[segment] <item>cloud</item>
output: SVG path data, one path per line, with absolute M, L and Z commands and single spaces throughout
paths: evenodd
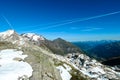
M 105 28 L 88 28 L 86 29 L 80 30 L 86 32 L 90 31 L 94 31 L 103 29 Z

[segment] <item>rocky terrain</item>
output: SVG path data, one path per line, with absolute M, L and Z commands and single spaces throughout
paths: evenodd
M 108 67 L 102 64 L 94 59 L 92 59 L 87 56 L 83 54 L 79 54 L 78 52 L 78 54 L 74 53 L 72 54 L 68 54 L 66 57 L 70 60 L 68 61 L 74 64 L 78 67 L 79 71 L 80 71 L 84 74 L 88 76 L 92 79 L 103 80 L 119 80 L 120 76 L 119 70 L 118 72 L 113 70 L 112 67 Z
M 0 33 L 0 50 L 13 49 L 11 50 L 15 49 L 17 51 L 22 51 L 23 53 L 23 55 L 27 55 L 28 56 L 23 59 L 25 60 L 21 60 L 21 58 L 19 57 L 13 59 L 21 62 L 22 61 L 28 63 L 31 67 L 33 71 L 32 70 L 32 75 L 26 78 L 27 77 L 22 77 L 25 75 L 23 74 L 18 77 L 18 79 L 13 79 L 15 80 L 118 80 L 120 79 L 120 75 L 119 71 L 116 71 L 112 68 L 104 65 L 95 60 L 90 58 L 84 54 L 83 54 L 82 50 L 78 48 L 70 43 L 64 40 L 60 39 L 54 40 L 55 41 L 50 41 L 39 35 L 37 35 L 33 33 L 29 33 L 21 35 L 17 34 L 14 30 L 8 30 L 8 31 Z M 6 76 L 1 73 L 2 68 L 0 65 L 0 77 L 2 75 L 3 77 Z M 65 55 L 63 56 L 62 57 L 59 53 L 60 52 Z M 0 61 L 2 61 L 2 57 L 0 54 Z M 11 53 L 9 50 L 7 53 Z M 14 76 L 15 72 L 12 73 Z M 6 68 L 3 70 L 7 70 Z M 19 79 L 19 77 L 21 78 L 23 79 Z M 22 69 L 20 68 L 19 68 L 20 70 Z M 19 72 L 19 71 L 17 72 L 18 74 Z M 1 65 L 2 65 L 1 63 L 0 64 Z M 58 54 L 57 52 L 58 51 Z

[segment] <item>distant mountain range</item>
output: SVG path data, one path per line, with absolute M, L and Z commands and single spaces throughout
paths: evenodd
M 73 42 L 73 44 L 74 44 L 82 49 L 83 49 L 86 54 L 99 60 L 104 60 L 111 59 L 111 58 L 120 56 L 120 41 L 117 41 L 113 40 L 115 41 L 109 40 L 110 41 L 104 40 L 100 41 L 94 41 L 80 42 Z

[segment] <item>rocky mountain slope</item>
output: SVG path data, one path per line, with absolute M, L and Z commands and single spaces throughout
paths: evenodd
M 53 53 L 61 55 L 65 55 L 69 53 L 75 53 L 79 52 L 82 53 L 82 50 L 80 49 L 76 46 L 72 44 L 71 43 L 64 40 L 60 38 L 56 38 L 58 39 L 52 40 L 54 41 L 46 40 L 45 41 L 43 44 L 47 46 Z
M 74 45 L 69 42 L 66 41 L 60 38 L 58 38 L 52 41 L 45 38 L 40 35 L 39 36 L 36 34 L 32 33 L 28 33 L 26 34 L 22 34 L 22 36 L 28 39 L 30 40 L 28 41 L 31 41 L 35 44 L 39 46 L 45 46 L 49 49 L 54 53 L 56 54 L 63 55 L 70 53 L 75 53 L 79 52 L 83 53 L 81 49 Z
M 53 40 L 55 41 L 50 41 L 41 36 L 34 34 L 27 34 L 19 35 L 13 30 L 8 30 L 8 31 L 0 33 L 0 50 L 3 51 L 7 49 L 13 49 L 17 51 L 22 51 L 23 53 L 23 55 L 27 55 L 27 56 L 24 60 L 17 56 L 17 57 L 14 58 L 19 62 L 21 62 L 23 61 L 29 64 L 31 67 L 33 71 L 32 72 L 32 76 L 26 77 L 25 78 L 26 74 L 22 74 L 18 77 L 17 76 L 15 77 L 20 78 L 19 77 L 23 79 L 22 80 L 108 80 L 119 80 L 120 78 L 120 74 L 119 72 L 114 70 L 110 67 L 103 65 L 94 59 L 89 58 L 89 57 L 84 54 L 82 54 L 82 50 L 79 49 L 73 45 L 66 41 L 61 39 Z M 65 56 L 58 55 L 57 51 L 62 51 L 59 53 L 66 54 Z M 0 54 L 0 61 L 2 61 L 2 57 Z M 2 67 L 0 65 L 0 72 Z M 1 71 L 7 70 L 7 68 L 6 68 L 3 70 Z M 6 53 L 11 53 L 10 51 Z M 14 75 L 15 73 L 13 72 L 12 74 Z M 21 80 L 19 79 L 14 79 L 17 80 Z M 1 72 L 0 75 L 1 77 L 1 73 L 4 76 Z M 22 69 L 20 68 L 19 68 L 20 70 Z M 19 72 L 20 71 L 16 72 L 19 73 Z M 52 46 L 52 50 L 51 48 Z M 2 65 L 1 63 L 0 64 L 1 65 Z M 31 36 L 28 36 L 29 35 Z M 63 50 L 63 53 L 62 52 Z

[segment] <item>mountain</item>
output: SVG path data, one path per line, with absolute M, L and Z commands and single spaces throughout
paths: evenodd
M 32 33 L 28 33 L 26 34 L 22 34 L 23 37 L 27 37 L 29 40 L 30 41 L 31 41 L 35 44 L 39 46 L 43 46 L 44 47 L 45 46 L 53 52 L 53 53 L 61 55 L 65 55 L 69 53 L 77 53 L 78 52 L 83 53 L 82 50 L 73 44 L 69 42 L 62 39 L 63 38 L 58 38 L 52 41 L 45 38 L 40 35 L 39 35 Z
M 98 57 L 99 58 L 109 59 L 113 57 L 117 57 L 120 56 L 120 41 L 116 41 L 118 42 L 113 42 L 106 44 L 102 44 L 95 47 L 88 51 L 92 54 L 90 55 L 94 55 Z
M 45 40 L 44 44 L 52 51 L 53 51 L 53 53 L 61 55 L 65 55 L 69 53 L 75 53 L 80 52 L 78 53 L 83 53 L 81 49 L 80 49 L 76 46 L 71 43 L 64 40 L 60 38 L 58 38 L 52 41 L 48 40 Z
M 11 40 L 15 41 L 13 40 L 19 40 L 20 38 L 17 33 L 13 30 L 7 30 L 9 31 L 1 32 L 0 35 L 0 40 L 3 41 L 1 40 L 9 41 L 13 41 Z
M 0 76 L 3 76 L 1 77 L 0 78 L 2 80 L 9 80 L 7 79 L 14 80 L 62 80 L 62 79 L 58 70 L 57 70 L 55 65 L 54 62 L 53 58 L 47 55 L 42 51 L 46 51 L 46 53 L 50 53 L 53 54 L 51 52 L 47 52 L 47 50 L 41 49 L 43 48 L 37 46 L 32 43 L 34 42 L 29 41 L 28 38 L 18 35 L 18 33 L 16 36 L 16 32 L 12 30 L 7 30 L 9 31 L 6 31 L 2 33 L 1 32 L 0 39 L 1 39 L 0 44 L 0 50 L 5 53 L 6 53 L 7 54 L 6 55 L 3 55 L 3 53 L 0 52 L 1 56 L 0 56 L 0 66 L 1 64 L 0 69 Z M 6 57 L 10 58 L 10 57 L 14 59 L 15 60 L 11 61 L 13 59 L 6 61 L 8 60 L 1 62 L 2 61 L 1 59 L 8 58 Z M 27 55 L 26 56 L 24 59 L 24 60 L 18 55 L 17 54 L 21 55 L 20 51 L 21 53 L 22 51 L 23 55 Z M 27 67 L 25 67 L 24 68 L 24 63 L 25 61 L 27 65 L 31 65 Z M 30 71 L 31 67 L 33 71 L 32 72 Z M 7 55 L 9 53 L 12 53 L 9 55 Z M 10 77 L 13 75 L 14 75 L 14 77 Z M 9 32 L 12 32 L 10 35 Z M 29 74 L 33 73 L 32 74 L 32 75 Z M 23 44 L 20 43 L 22 42 Z M 14 55 L 16 54 L 17 56 Z M 15 72 L 18 71 L 20 72 Z M 2 54 L 3 56 L 2 58 Z M 57 59 L 56 61 L 58 61 Z M 17 66 L 18 64 L 18 68 Z M 16 60 L 18 61 L 15 61 Z M 22 67 L 19 67 L 20 66 Z M 6 74 L 3 74 L 4 73 Z
M 34 42 L 44 41 L 45 39 L 43 36 L 35 34 L 36 33 L 23 33 L 25 34 L 21 34 L 21 36 L 25 37 L 30 41 L 36 41 Z
M 100 41 L 86 41 L 76 42 L 72 42 L 73 44 L 81 48 L 85 51 L 89 50 L 97 46 L 97 45 L 106 44 L 114 41 L 108 40 L 102 40 Z
M 80 42 L 76 43 L 78 42 L 74 43 L 75 45 L 81 47 L 79 48 L 83 49 L 86 54 L 99 60 L 104 60 L 114 57 L 120 56 L 119 51 L 120 53 L 120 44 L 119 46 L 120 42 L 118 41 L 107 41 L 104 40 L 100 41 L 94 41 L 90 42 L 92 41 L 84 42 Z
M 102 64 L 96 60 L 91 58 L 83 53 L 82 50 L 77 47 L 69 42 L 64 40 L 60 38 L 56 39 L 52 41 L 48 40 L 45 38 L 43 36 L 32 33 L 26 33 L 21 35 L 17 34 L 18 33 L 13 30 L 10 30 L 0 33 L 0 80 L 9 80 L 7 79 L 14 80 L 119 80 L 120 78 L 119 71 L 116 71 L 112 68 L 114 67 L 109 67 L 105 65 Z M 14 77 L 10 77 L 13 76 L 14 74 Z
M 70 78 L 84 79 L 83 80 L 87 79 L 87 77 L 82 76 L 78 70 L 71 64 L 67 61 L 65 60 L 63 56 L 53 54 L 53 53 L 47 46 L 42 43 L 45 42 L 45 38 L 41 38 L 41 36 L 36 34 L 28 34 L 27 32 L 28 35 L 22 35 L 16 34 L 18 33 L 13 30 L 10 30 L 0 33 L 0 49 L 3 53 L 5 50 L 6 55 L 3 55 L 4 54 L 0 52 L 1 56 L 0 57 L 0 60 L 2 58 L 2 54 L 5 58 L 6 57 L 8 56 L 13 58 L 12 64 L 9 64 L 9 61 L 4 62 L 4 64 L 1 63 L 1 60 L 0 61 L 0 72 L 7 73 L 5 74 L 0 73 L 0 76 L 3 76 L 0 79 L 3 80 L 7 79 L 16 80 L 20 79 L 25 80 L 70 80 Z M 24 69 L 24 67 L 17 67 L 15 67 L 19 69 L 14 69 L 14 66 L 20 63 L 23 63 L 23 61 L 28 63 L 25 64 L 29 64 L 31 68 L 29 68 L 25 67 L 27 69 L 24 71 L 31 69 L 32 67 L 32 70 L 29 72 L 28 73 L 22 72 Z M 24 61 L 19 55 L 17 56 L 14 55 L 17 54 L 21 54 L 19 51 L 23 53 L 23 54 L 27 56 L 24 59 Z M 17 72 L 18 74 L 15 73 L 12 69 L 17 71 L 18 70 L 20 72 Z M 9 78 L 9 75 L 14 75 L 14 77 L 11 77 Z M 76 73 L 76 72 L 80 74 L 78 76 Z M 11 68 L 6 67 L 8 66 L 11 66 Z M 12 54 L 8 55 L 6 54 L 10 53 Z M 21 64 L 17 66 L 22 66 L 22 64 Z M 28 75 L 31 74 L 31 71 L 32 71 L 32 75 Z M 16 56 L 14 57 L 12 57 L 12 56 Z M 14 64 L 15 61 L 16 64 Z M 39 43 L 41 44 L 36 44 Z M 8 65 L 3 65 L 6 64 Z M 7 71 L 9 72 L 5 72 L 6 71 Z M 29 37 L 27 36 L 29 35 Z M 70 67 L 70 71 L 69 69 Z M 6 77 L 7 75 L 8 77 Z M 31 35 L 33 36 L 30 36 Z M 17 51 L 19 52 L 16 52 Z M 9 68 L 9 71 L 8 70 Z M 63 73 L 60 73 L 61 72 Z M 63 76 L 64 75 L 66 76 Z

